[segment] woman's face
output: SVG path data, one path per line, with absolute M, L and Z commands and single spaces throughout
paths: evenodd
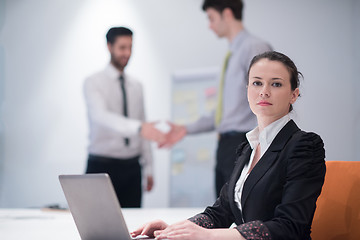
M 278 61 L 273 61 L 264 58 L 255 63 L 251 68 L 249 74 L 248 99 L 251 109 L 258 119 L 261 118 L 265 118 L 274 121 L 288 114 L 290 105 L 295 102 L 299 94 L 299 89 L 291 90 L 290 78 L 290 74 L 284 64 Z

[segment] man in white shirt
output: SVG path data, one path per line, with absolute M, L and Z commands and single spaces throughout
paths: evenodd
M 146 190 L 151 191 L 153 184 L 152 162 L 151 149 L 148 140 L 153 140 L 159 142 L 164 141 L 164 134 L 157 130 L 153 123 L 146 123 L 145 116 L 142 84 L 124 72 L 131 55 L 132 47 L 132 38 L 133 34 L 131 30 L 123 27 L 110 28 L 106 36 L 108 49 L 111 56 L 111 60 L 104 70 L 94 74 L 86 79 L 84 86 L 84 93 L 87 107 L 90 130 L 90 143 L 88 149 L 89 153 L 88 162 L 86 173 L 109 173 L 118 198 L 122 207 L 141 207 L 142 185 L 142 172 L 144 172 L 146 183 Z

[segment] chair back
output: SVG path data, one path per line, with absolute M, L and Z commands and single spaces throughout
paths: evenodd
M 360 161 L 326 161 L 326 173 L 325 180 L 322 192 L 317 201 L 317 206 L 314 217 L 312 227 L 312 232 L 311 236 L 313 240 L 359 240 L 360 238 Z

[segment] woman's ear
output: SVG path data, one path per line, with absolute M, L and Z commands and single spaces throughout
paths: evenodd
M 297 88 L 292 92 L 291 101 L 290 99 L 290 104 L 294 104 L 299 96 L 299 88 Z

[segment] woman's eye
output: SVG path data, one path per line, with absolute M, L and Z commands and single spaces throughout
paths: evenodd
M 276 82 L 272 84 L 274 87 L 281 87 L 283 85 L 280 83 Z
M 261 86 L 263 84 L 259 81 L 254 81 L 253 84 L 255 86 Z

